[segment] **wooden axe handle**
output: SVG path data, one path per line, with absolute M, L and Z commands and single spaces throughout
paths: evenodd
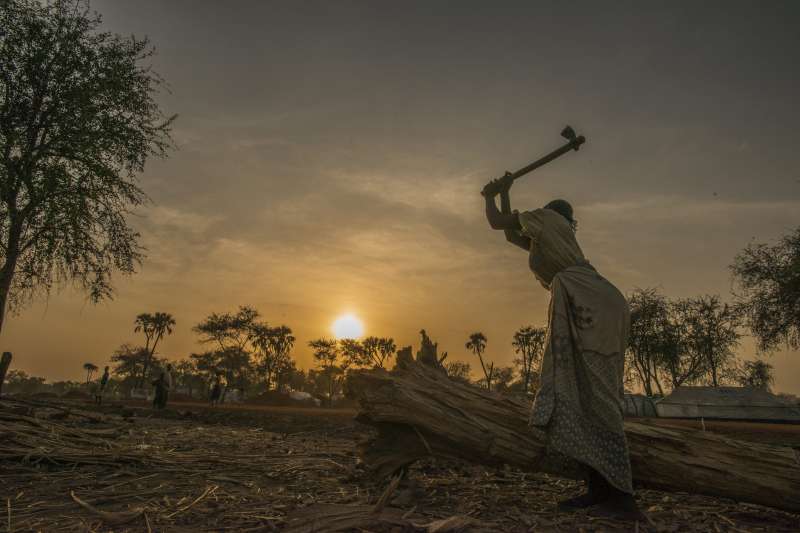
M 507 174 L 503 177 L 506 179 L 514 180 L 532 171 L 557 158 L 571 150 L 578 150 L 580 146 L 586 141 L 585 137 L 581 135 L 570 141 L 561 147 L 555 150 L 526 166 L 512 173 Z

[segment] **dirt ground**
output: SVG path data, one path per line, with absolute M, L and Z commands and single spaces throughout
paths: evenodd
M 294 518 L 313 512 L 320 504 L 373 505 L 386 487 L 386 480 L 373 480 L 359 468 L 355 447 L 371 430 L 352 421 L 354 411 L 237 405 L 211 409 L 201 404 L 174 404 L 161 413 L 138 404 L 103 406 L 102 421 L 57 417 L 37 429 L 44 436 L 30 444 L 15 435 L 7 419 L 0 418 L 0 430 L 12 445 L 0 447 L 0 495 L 5 512 L 0 513 L 0 526 L 9 531 L 270 531 L 286 529 Z M 618 522 L 595 512 L 556 513 L 555 501 L 579 493 L 579 483 L 542 475 L 532 475 L 509 469 L 489 469 L 464 463 L 431 460 L 418 464 L 388 502 L 421 524 L 454 516 L 466 516 L 474 521 L 465 530 L 513 531 L 800 531 L 800 516 L 764 507 L 701 496 L 640 490 L 636 497 L 651 522 L 634 525 Z M 707 430 L 729 431 L 762 441 L 794 439 L 799 431 L 770 424 L 738 426 L 705 424 Z M 57 442 L 47 439 L 55 427 L 74 432 Z M 116 436 L 106 442 L 103 431 Z M 88 453 L 79 452 L 85 440 Z M 20 419 L 35 418 L 23 412 Z

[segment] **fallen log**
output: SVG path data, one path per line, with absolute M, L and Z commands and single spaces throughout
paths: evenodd
M 349 392 L 359 400 L 360 410 L 356 420 L 377 428 L 378 436 L 363 445 L 360 451 L 365 466 L 380 476 L 388 476 L 420 459 L 430 456 L 461 459 L 488 465 L 506 464 L 527 471 L 542 471 L 566 477 L 579 478 L 580 472 L 568 461 L 560 462 L 550 454 L 545 453 L 545 434 L 526 425 L 530 405 L 526 402 L 455 381 L 437 368 L 407 360 L 393 371 L 375 370 L 353 372 L 348 380 Z M 630 450 L 634 481 L 637 487 L 710 495 L 800 512 L 800 453 L 792 448 L 740 441 L 698 430 L 660 427 L 636 422 L 625 422 L 625 428 Z

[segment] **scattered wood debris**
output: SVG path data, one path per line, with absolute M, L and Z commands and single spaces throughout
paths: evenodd
M 316 516 L 316 531 L 336 531 L 335 516 L 371 516 L 387 485 L 367 476 L 354 454 L 359 441 L 372 431 L 338 415 L 318 423 L 308 415 L 281 415 L 281 419 L 253 410 L 247 424 L 242 410 L 235 425 L 226 425 L 226 410 L 192 409 L 196 416 L 181 419 L 175 411 L 160 413 L 142 410 L 124 418 L 107 409 L 102 413 L 69 405 L 44 405 L 4 400 L 0 402 L 0 501 L 5 509 L 0 528 L 12 531 L 223 531 L 291 531 Z M 549 531 L 633 531 L 632 526 L 593 512 L 555 513 L 555 501 L 576 494 L 581 488 L 577 482 L 503 467 L 489 468 L 460 462 L 427 459 L 415 465 L 401 484 L 384 498 L 377 525 L 360 528 L 370 531 Z M 764 507 L 711 497 L 643 490 L 636 496 L 654 524 L 639 524 L 639 531 L 797 531 L 800 516 Z

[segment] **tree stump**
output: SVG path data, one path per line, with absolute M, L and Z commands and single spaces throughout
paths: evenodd
M 365 465 L 380 476 L 387 476 L 425 457 L 455 458 L 488 465 L 507 464 L 526 471 L 542 471 L 561 476 L 577 478 L 581 473 L 569 462 L 559 462 L 546 452 L 544 433 L 527 425 L 529 405 L 523 401 L 452 380 L 435 367 L 405 360 L 402 365 L 391 372 L 383 370 L 355 371 L 349 377 L 349 390 L 359 401 L 361 407 L 356 420 L 377 428 L 379 436 L 363 444 L 360 452 Z M 800 511 L 800 453 L 792 448 L 740 441 L 715 434 L 688 429 L 666 428 L 635 422 L 625 422 L 625 428 L 630 450 L 634 481 L 637 487 L 703 494 L 759 504 L 796 512 Z

